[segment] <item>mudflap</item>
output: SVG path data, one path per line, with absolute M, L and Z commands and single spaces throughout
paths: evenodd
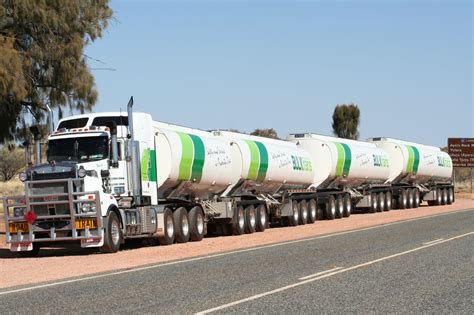
M 31 242 L 22 242 L 18 243 L 11 243 L 10 246 L 10 251 L 14 252 L 27 251 L 31 251 L 33 248 L 33 243 Z
M 82 239 L 81 240 L 81 247 L 84 248 L 99 247 L 103 246 L 104 242 L 104 238 L 98 237 L 90 237 L 92 238 Z

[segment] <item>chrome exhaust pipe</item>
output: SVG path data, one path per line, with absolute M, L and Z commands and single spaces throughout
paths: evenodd
M 135 140 L 134 136 L 133 117 L 133 109 L 132 111 L 133 104 L 133 95 L 129 101 L 127 106 L 128 120 L 128 135 L 129 139 L 128 144 L 128 153 L 131 158 L 129 159 L 131 164 L 129 167 L 131 175 L 131 188 L 133 197 L 133 201 L 135 205 L 139 205 L 141 202 L 141 178 L 140 161 L 140 157 L 139 142 Z
M 48 113 L 48 120 L 49 132 L 50 134 L 54 133 L 54 127 L 53 116 L 53 112 L 49 105 L 47 103 L 46 106 Z

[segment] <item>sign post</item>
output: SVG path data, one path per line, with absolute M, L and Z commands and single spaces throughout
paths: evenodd
M 448 153 L 451 157 L 454 168 L 471 168 L 471 193 L 474 193 L 474 138 L 448 138 Z

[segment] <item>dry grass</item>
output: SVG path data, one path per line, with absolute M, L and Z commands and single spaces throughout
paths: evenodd
M 16 177 L 10 181 L 6 182 L 0 182 L 0 197 L 6 196 L 21 195 L 23 194 L 24 188 L 23 183 Z M 0 202 L 0 215 L 3 215 L 3 202 Z

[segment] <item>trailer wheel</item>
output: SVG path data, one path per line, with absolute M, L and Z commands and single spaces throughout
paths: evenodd
M 41 247 L 40 244 L 36 243 L 33 243 L 33 247 L 31 251 L 23 251 L 17 252 L 20 257 L 23 258 L 30 258 L 37 257 L 39 253 L 40 247 Z
M 377 212 L 378 207 L 377 196 L 375 193 L 372 193 L 371 196 L 371 206 L 369 207 L 369 211 L 370 213 L 374 213 Z
M 251 234 L 255 232 L 256 230 L 256 221 L 257 223 L 255 207 L 253 205 L 249 205 L 251 206 L 246 207 L 245 212 L 245 232 Z
M 414 189 L 407 189 L 407 208 L 411 209 L 412 207 L 413 209 L 415 204 Z
M 417 208 L 419 207 L 421 202 L 419 189 L 418 188 L 414 188 L 412 189 L 413 193 L 413 200 L 414 198 L 413 204 L 413 208 Z
M 407 207 L 407 191 L 404 189 L 402 189 L 398 197 L 398 208 L 401 209 L 406 209 Z
M 190 232 L 189 219 L 187 211 L 184 207 L 180 207 L 174 211 L 173 215 L 174 223 L 175 237 L 175 241 L 178 243 L 184 243 L 188 242 L 190 236 Z
M 328 197 L 328 201 L 326 207 L 325 216 L 327 220 L 331 220 L 335 219 L 336 215 L 336 203 L 335 199 L 333 195 L 331 195 Z
M 442 205 L 444 205 L 448 204 L 448 192 L 446 188 L 445 187 L 442 191 Z
M 308 206 L 306 200 L 301 200 L 298 202 L 299 210 L 299 223 L 300 225 L 304 225 L 307 224 L 308 220 Z
M 392 195 L 390 191 L 387 191 L 385 194 L 385 211 L 390 211 L 392 208 Z
M 190 240 L 193 241 L 200 241 L 204 238 L 205 223 L 203 211 L 200 206 L 194 206 L 190 211 L 188 215 L 189 216 L 190 236 Z
M 317 213 L 316 220 L 324 220 L 325 218 L 325 210 L 324 205 L 318 204 L 317 200 L 314 201 L 316 201 L 317 209 Z
M 379 192 L 377 196 L 377 204 L 378 202 L 377 208 L 377 212 L 381 212 L 385 211 L 385 196 L 383 192 Z
M 436 200 L 437 198 L 436 204 L 437 206 L 442 205 L 443 196 L 442 195 L 442 191 L 439 187 L 437 190 L 436 188 Z
M 448 204 L 450 204 L 454 203 L 454 192 L 453 188 L 449 188 L 448 191 Z
M 120 247 L 121 237 L 122 239 L 121 232 L 120 223 L 117 214 L 112 211 L 108 214 L 107 225 L 105 229 L 104 238 L 104 244 L 99 250 L 103 253 L 114 253 L 118 251 Z
M 265 205 L 259 205 L 256 209 L 257 222 L 256 223 L 256 231 L 258 232 L 264 232 L 268 224 L 268 216 Z
M 318 209 L 316 200 L 312 199 L 311 199 L 307 202 L 308 206 L 308 223 L 312 223 L 316 222 Z
M 175 236 L 175 232 L 173 214 L 170 208 L 165 208 L 163 213 L 164 229 L 164 235 L 159 237 L 158 239 L 160 244 L 163 245 L 170 245 L 174 243 Z
M 293 200 L 292 203 L 292 215 L 288 217 L 288 224 L 291 226 L 297 226 L 299 221 L 299 211 L 298 202 L 295 200 Z
M 345 194 L 343 200 L 344 207 L 343 208 L 343 215 L 344 217 L 348 217 L 351 215 L 352 209 L 352 202 L 351 197 L 349 194 Z
M 245 214 L 244 209 L 242 206 L 238 206 L 234 214 L 233 223 L 232 228 L 233 226 L 233 234 L 236 235 L 242 235 L 245 231 Z
M 336 211 L 335 216 L 338 220 L 339 219 L 343 217 L 344 209 L 343 197 L 342 194 L 338 194 L 336 200 Z

